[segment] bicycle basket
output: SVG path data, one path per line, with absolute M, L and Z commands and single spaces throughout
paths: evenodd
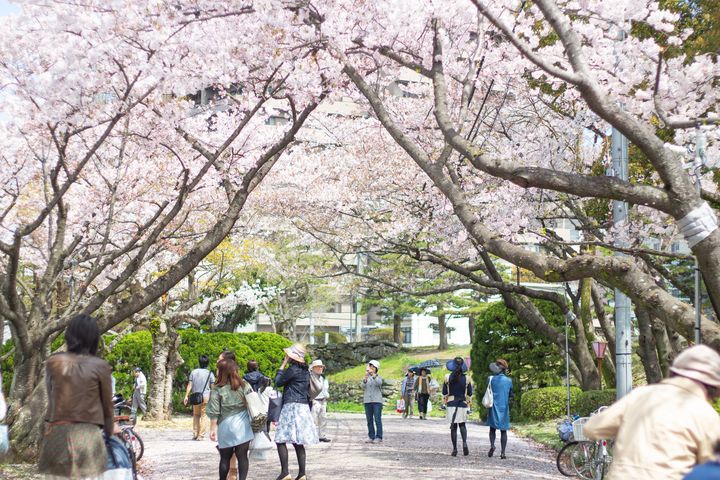
M 584 436 L 583 429 L 584 425 L 589 419 L 589 417 L 582 417 L 572 422 L 573 434 L 576 441 L 585 441 L 588 439 Z
M 572 441 L 574 436 L 573 433 L 573 426 L 571 420 L 564 420 L 557 424 L 557 431 L 561 440 L 566 443 Z

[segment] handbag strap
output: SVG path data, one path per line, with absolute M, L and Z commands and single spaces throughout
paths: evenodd
M 202 393 L 204 396 L 204 392 L 207 387 L 209 383 L 210 375 L 211 377 L 212 373 L 209 369 L 206 369 L 208 373 L 205 384 L 201 392 L 199 393 Z

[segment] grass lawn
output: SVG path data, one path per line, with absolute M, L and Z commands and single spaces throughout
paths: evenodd
M 440 351 L 432 347 L 414 349 L 408 352 L 402 352 L 379 360 L 381 365 L 379 372 L 383 378 L 399 380 L 403 378 L 405 373 L 404 369 L 409 366 L 428 360 L 436 359 L 440 361 L 449 359 L 459 356 L 463 358 L 470 355 L 470 346 L 451 346 L 448 350 Z M 328 379 L 332 382 L 359 381 L 363 378 L 366 366 L 362 364 L 355 367 L 333 374 L 328 375 Z M 440 382 L 443 376 L 438 377 L 439 371 L 445 372 L 444 367 L 433 369 L 433 373 L 436 379 Z
M 513 423 L 512 428 L 517 434 L 531 439 L 539 443 L 559 451 L 564 444 L 560 439 L 556 429 L 557 424 L 561 419 L 556 420 L 540 421 L 530 421 L 517 423 Z

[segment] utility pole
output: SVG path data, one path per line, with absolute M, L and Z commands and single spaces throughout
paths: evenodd
M 693 171 L 695 178 L 696 190 L 699 197 L 701 193 L 701 170 L 705 162 L 705 154 L 706 138 L 700 125 L 696 125 L 695 154 L 695 159 L 693 165 Z M 694 302 L 695 306 L 695 321 L 694 336 L 695 344 L 698 345 L 702 342 L 701 331 L 701 291 L 702 283 L 701 274 L 697 257 L 695 256 L 694 264 L 695 288 Z
M 630 319 L 630 313 L 631 305 L 630 300 L 623 292 L 616 288 L 614 292 L 614 311 L 616 334 L 616 385 L 617 399 L 621 398 L 631 391 L 632 387 L 632 327 Z M 611 144 L 612 166 L 612 175 L 624 181 L 628 181 L 628 139 L 613 126 Z M 628 217 L 628 203 L 614 199 L 613 204 L 613 223 L 615 231 L 621 231 L 626 225 Z M 617 239 L 616 246 L 623 247 L 625 242 Z M 626 256 L 622 253 L 616 252 L 615 256 Z

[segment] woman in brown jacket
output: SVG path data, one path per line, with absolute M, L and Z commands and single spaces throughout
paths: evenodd
M 100 335 L 96 320 L 88 315 L 78 315 L 72 319 L 65 332 L 65 341 L 68 351 L 50 356 L 46 364 L 46 379 L 49 402 L 39 461 L 39 472 L 54 478 L 90 479 L 102 476 L 106 468 L 106 448 L 102 433 L 112 435 L 114 431 L 111 378 L 112 369 L 109 364 L 96 356 Z

